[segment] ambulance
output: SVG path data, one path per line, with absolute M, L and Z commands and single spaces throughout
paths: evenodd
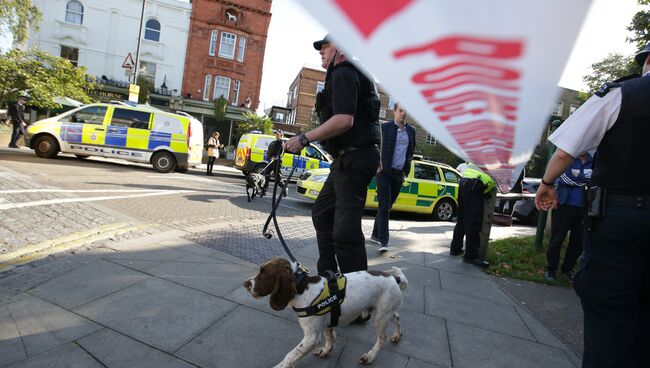
M 247 133 L 241 137 L 235 152 L 235 167 L 239 169 L 246 175 L 250 172 L 254 172 L 258 173 L 267 166 L 270 161 L 267 154 L 269 144 L 276 139 L 274 136 L 255 133 Z M 281 162 L 281 173 L 285 176 L 289 174 L 295 164 L 297 165 L 293 177 L 297 177 L 308 170 L 321 169 L 330 167 L 332 160 L 328 154 L 327 154 L 314 144 L 311 144 L 301 150 L 300 154 L 284 153 Z
M 187 169 L 201 164 L 203 149 L 203 127 L 200 121 L 185 113 L 169 113 L 150 107 L 133 106 L 118 102 L 88 104 L 54 117 L 38 121 L 28 127 L 26 136 L 28 147 L 32 148 L 37 156 L 45 158 L 55 158 L 59 152 L 74 154 L 82 159 L 91 156 L 124 159 L 128 161 L 152 164 L 155 170 L 162 173 L 175 171 L 183 172 Z

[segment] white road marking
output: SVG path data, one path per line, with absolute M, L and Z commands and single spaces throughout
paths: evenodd
M 233 184 L 216 180 L 204 178 L 196 177 L 188 175 L 184 176 L 172 176 L 167 175 L 163 176 L 148 176 L 149 178 L 162 179 L 177 179 L 202 182 L 213 184 L 217 184 L 220 186 L 228 186 L 239 189 L 245 186 L 245 183 L 239 184 Z
M 63 199 L 45 200 L 29 202 L 16 203 L 0 204 L 0 210 L 5 210 L 9 209 L 31 207 L 36 206 L 56 204 L 67 203 L 85 202 L 109 200 L 119 199 L 136 198 L 155 196 L 178 194 L 196 192 L 192 190 L 169 190 L 167 191 L 161 191 L 150 193 L 135 194 L 131 195 L 119 196 L 87 197 L 83 198 L 69 198 Z
M 86 189 L 66 189 L 48 188 L 43 189 L 34 189 L 12 190 L 0 190 L 0 194 L 11 194 L 34 193 L 139 193 L 162 192 L 166 192 L 170 190 L 148 189 L 92 189 L 94 190 Z

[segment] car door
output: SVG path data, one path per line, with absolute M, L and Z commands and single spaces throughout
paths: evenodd
M 107 106 L 95 105 L 91 105 L 78 110 L 58 120 L 61 125 L 60 130 L 61 150 L 65 152 L 71 152 L 82 155 L 101 155 L 101 147 L 105 142 L 106 130 L 105 119 L 107 110 Z
M 437 165 L 431 163 L 421 162 L 415 162 L 413 170 L 413 179 L 412 179 L 410 191 L 417 193 L 412 211 L 422 213 L 431 213 L 440 192 L 444 185 L 441 181 L 441 174 Z
M 414 168 L 417 163 L 412 161 L 411 165 L 411 169 L 409 175 L 405 179 L 400 190 L 400 192 L 393 207 L 396 211 L 407 211 L 411 212 L 416 209 L 418 189 L 420 184 L 414 181 Z

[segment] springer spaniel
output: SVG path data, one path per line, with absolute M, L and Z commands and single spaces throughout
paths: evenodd
M 399 315 L 395 312 L 402 303 L 402 292 L 409 282 L 399 268 L 393 267 L 389 273 L 378 271 L 359 271 L 345 274 L 347 281 L 345 297 L 340 307 L 339 325 L 347 325 L 360 316 L 365 316 L 374 311 L 377 340 L 371 350 L 361 356 L 360 364 L 371 364 L 387 338 L 386 330 L 389 322 L 393 325 L 392 343 L 398 343 L 401 338 Z M 293 275 L 297 269 L 297 265 L 277 256 L 261 265 L 258 274 L 244 282 L 244 286 L 254 298 L 270 295 L 270 306 L 275 310 L 284 310 L 288 305 L 297 308 L 307 307 L 320 293 L 327 281 L 324 277 L 309 276 L 297 286 Z M 329 326 L 330 313 L 319 316 L 315 315 L 299 318 L 299 322 L 303 330 L 304 336 L 302 340 L 276 367 L 286 368 L 293 367 L 298 360 L 309 352 L 319 343 L 321 334 L 325 336 L 325 344 L 313 352 L 318 358 L 325 358 L 331 351 L 336 338 L 335 330 Z

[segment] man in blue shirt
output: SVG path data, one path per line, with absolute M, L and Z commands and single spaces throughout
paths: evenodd
M 400 192 L 405 177 L 409 174 L 415 146 L 415 128 L 405 122 L 406 118 L 406 111 L 396 102 L 394 108 L 394 121 L 382 124 L 381 128 L 382 136 L 381 163 L 381 170 L 375 177 L 377 187 L 378 209 L 371 238 L 375 242 L 380 244 L 380 253 L 388 252 L 389 240 L 389 217 L 390 211 Z
M 569 231 L 570 233 L 569 241 L 561 269 L 561 275 L 571 278 L 575 264 L 583 249 L 583 230 L 582 210 L 584 201 L 583 196 L 584 187 L 590 182 L 593 157 L 587 153 L 575 159 L 572 164 L 557 180 L 558 208 L 552 214 L 551 236 L 547 253 L 547 271 L 545 276 L 547 280 L 552 281 L 556 279 L 562 245 Z

